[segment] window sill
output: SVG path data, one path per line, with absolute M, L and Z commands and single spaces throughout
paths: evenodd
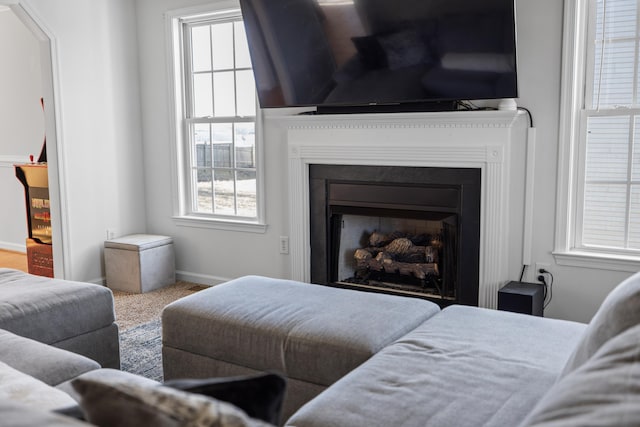
M 620 271 L 635 272 L 640 271 L 640 257 L 626 255 L 583 251 L 573 250 L 575 251 L 557 252 L 552 253 L 558 265 L 597 269 Z
M 189 216 L 174 216 L 173 219 L 176 225 L 178 226 L 213 229 L 232 231 L 255 233 L 265 233 L 267 229 L 267 225 L 262 223 L 241 221 L 215 219 Z

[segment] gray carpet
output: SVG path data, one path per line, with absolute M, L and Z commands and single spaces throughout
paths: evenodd
M 139 325 L 120 333 L 120 342 L 121 370 L 136 374 L 161 382 L 163 381 L 161 350 L 162 341 L 161 336 L 161 320 L 158 319 Z

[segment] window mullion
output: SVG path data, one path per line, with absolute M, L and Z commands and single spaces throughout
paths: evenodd
M 211 48 L 210 56 L 211 84 L 211 88 L 212 116 L 214 117 L 216 116 L 215 95 L 215 77 L 214 79 L 215 72 L 213 64 L 214 59 L 213 33 L 212 25 L 209 25 L 209 30 L 210 50 Z
M 625 228 L 625 234 L 624 232 L 625 240 L 624 245 L 625 249 L 629 249 L 630 233 L 631 202 L 631 192 L 633 177 L 633 155 L 634 150 L 633 145 L 635 130 L 635 115 L 630 114 L 629 119 L 629 125 L 627 171 L 626 196 Z

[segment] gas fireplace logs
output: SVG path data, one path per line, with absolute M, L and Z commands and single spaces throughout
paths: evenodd
M 426 279 L 429 275 L 439 276 L 438 263 L 438 250 L 439 240 L 432 240 L 430 236 L 424 234 L 410 237 L 404 236 L 398 233 L 385 234 L 373 231 L 369 238 L 369 247 L 356 249 L 354 256 L 359 270 L 367 270 L 411 276 L 421 280 Z M 419 244 L 421 243 L 430 243 L 429 246 Z

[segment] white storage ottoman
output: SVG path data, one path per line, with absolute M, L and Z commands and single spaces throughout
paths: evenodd
M 105 241 L 104 253 L 107 285 L 110 289 L 134 293 L 143 293 L 175 283 L 175 263 L 173 243 L 172 238 L 167 236 L 140 234 L 135 234 L 119 238 Z

